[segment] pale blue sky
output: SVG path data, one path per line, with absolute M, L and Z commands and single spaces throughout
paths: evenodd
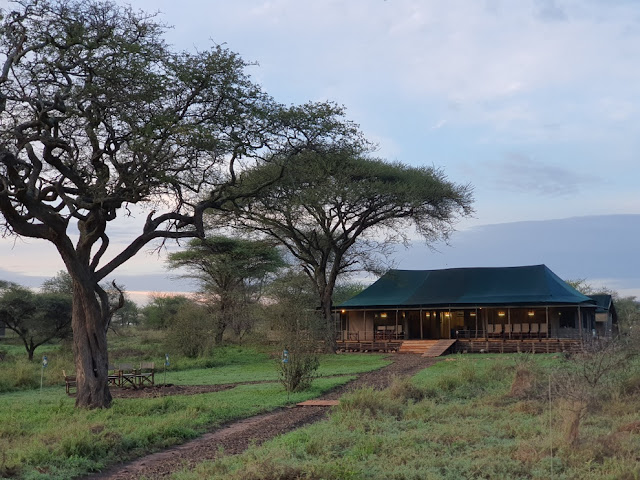
M 216 42 L 259 64 L 248 71 L 270 94 L 283 103 L 301 103 L 310 100 L 331 100 L 346 105 L 348 116 L 359 124 L 367 137 L 379 144 L 379 156 L 412 164 L 432 164 L 443 168 L 453 181 L 474 184 L 476 215 L 460 224 L 461 234 L 469 235 L 482 225 L 636 213 L 619 218 L 621 231 L 637 227 L 640 217 L 640 160 L 640 1 L 554 0 L 421 0 L 317 0 L 309 3 L 293 0 L 179 1 L 137 0 L 130 3 L 136 8 L 161 11 L 160 18 L 175 27 L 166 34 L 169 42 L 179 49 L 204 49 Z M 8 240 L 0 240 L 0 278 L 6 278 L 2 271 L 47 277 L 62 266 L 39 242 L 17 243 L 11 251 Z M 615 252 L 610 245 L 611 236 L 601 234 L 592 245 L 594 255 L 610 257 L 611 272 L 576 269 L 582 277 L 618 283 L 615 266 L 629 261 L 636 251 Z M 161 258 L 143 255 L 121 269 L 117 276 L 164 275 Z M 441 249 L 432 262 L 421 248 L 398 255 L 405 269 L 416 263 L 410 255 L 420 255 L 420 268 L 437 266 L 439 255 L 452 256 L 443 263 L 456 267 L 455 235 L 450 249 Z M 511 246 L 516 255 L 487 254 L 485 265 L 528 264 L 528 255 L 516 256 L 536 245 L 535 237 L 528 246 L 525 238 Z M 619 282 L 619 289 L 640 294 L 640 281 Z M 575 276 L 572 272 L 555 271 L 561 276 Z M 135 222 L 120 227 L 125 233 Z

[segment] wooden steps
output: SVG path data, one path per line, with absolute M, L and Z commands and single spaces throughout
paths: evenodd
M 423 354 L 432 347 L 437 344 L 438 340 L 403 340 L 398 352 L 400 353 L 404 353 Z
M 431 358 L 440 356 L 443 354 L 456 343 L 457 339 L 442 339 L 437 341 L 437 343 L 427 350 L 422 356 L 427 357 L 431 357 Z

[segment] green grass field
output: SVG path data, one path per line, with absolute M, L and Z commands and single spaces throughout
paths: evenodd
M 420 372 L 409 382 L 398 381 L 383 393 L 365 389 L 345 396 L 328 421 L 315 424 L 277 438 L 243 454 L 201 464 L 196 470 L 175 474 L 174 478 L 182 480 L 210 479 L 257 480 L 298 478 L 311 480 L 386 479 L 576 479 L 638 479 L 640 475 L 640 399 L 638 395 L 610 391 L 606 402 L 593 407 L 582 421 L 580 439 L 576 445 L 568 445 L 564 439 L 565 413 L 557 400 L 549 402 L 545 394 L 545 382 L 525 397 L 514 397 L 510 393 L 518 360 L 516 355 L 489 356 L 469 355 L 452 357 Z M 529 360 L 530 366 L 545 378 L 567 368 L 562 359 L 540 354 Z M 627 368 L 628 373 L 640 371 L 640 365 L 636 361 Z
M 65 368 L 71 372 L 73 367 L 70 355 L 59 346 L 43 347 L 42 351 L 48 354 L 50 363 L 45 372 L 45 387 L 40 391 L 39 386 L 41 362 L 28 362 L 17 345 L 6 349 L 3 343 L 0 347 L 10 353 L 0 369 L 0 384 L 4 383 L 6 392 L 0 394 L 0 477 L 31 479 L 64 479 L 101 469 L 115 462 L 137 457 L 187 440 L 228 421 L 244 418 L 279 407 L 316 397 L 354 378 L 352 374 L 379 368 L 389 363 L 382 355 L 343 356 L 322 354 L 319 375 L 309 391 L 288 395 L 278 381 L 273 348 L 228 346 L 216 349 L 210 358 L 188 359 L 172 355 L 166 382 L 182 385 L 211 385 L 259 381 L 271 382 L 237 386 L 225 391 L 195 395 L 179 395 L 161 398 L 115 399 L 112 408 L 105 410 L 79 410 L 74 408 L 74 399 L 65 394 L 63 380 L 57 369 Z M 126 361 L 155 360 L 160 366 L 155 383 L 163 383 L 162 363 L 164 356 L 145 355 L 132 348 L 132 338 L 117 338 L 110 344 L 114 357 Z M 162 348 L 145 345 L 146 351 L 160 353 Z M 15 383 L 16 371 L 26 379 L 21 383 Z

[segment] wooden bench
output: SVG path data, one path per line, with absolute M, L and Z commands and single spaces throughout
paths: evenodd
M 66 393 L 68 396 L 70 393 L 70 389 L 71 387 L 75 387 L 77 391 L 77 385 L 76 376 L 74 375 L 67 375 L 65 371 L 66 370 L 62 370 L 63 376 L 65 381 Z

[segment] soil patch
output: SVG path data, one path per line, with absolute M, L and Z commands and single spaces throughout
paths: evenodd
M 124 480 L 144 478 L 149 480 L 166 478 L 174 472 L 183 468 L 196 465 L 205 460 L 212 460 L 221 454 L 228 455 L 243 453 L 250 445 L 259 445 L 266 441 L 279 435 L 325 418 L 331 407 L 315 406 L 281 408 L 275 411 L 228 424 L 189 442 L 136 460 L 123 465 L 117 465 L 104 472 L 87 477 L 96 480 Z M 339 399 L 344 393 L 365 386 L 381 389 L 388 387 L 395 377 L 410 376 L 440 360 L 413 354 L 392 355 L 393 363 L 376 371 L 360 374 L 358 378 L 320 397 L 321 400 Z
M 191 395 L 215 392 L 231 389 L 237 386 L 233 384 L 219 385 L 199 385 L 189 386 L 168 384 L 164 385 L 141 386 L 136 389 L 130 388 L 112 388 L 111 393 L 113 398 L 154 398 L 175 395 Z

